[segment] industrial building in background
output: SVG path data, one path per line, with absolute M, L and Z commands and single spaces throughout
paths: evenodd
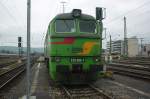
M 115 40 L 117 41 L 112 41 L 111 44 L 112 45 L 110 46 L 110 42 L 107 42 L 107 54 L 109 54 L 110 52 L 110 47 L 111 47 L 111 51 L 111 55 L 118 55 L 123 56 L 124 54 L 124 41 L 122 40 Z M 134 37 L 130 38 L 127 38 L 127 53 L 128 57 L 135 57 L 139 55 L 139 49 L 138 38 Z
M 118 40 L 116 41 L 112 41 L 111 43 L 111 54 L 116 54 L 123 55 L 124 44 L 123 46 L 124 42 L 123 40 Z M 109 52 L 110 50 L 110 42 L 107 42 L 107 52 Z
M 139 49 L 138 38 L 134 37 L 130 38 L 128 38 L 127 41 L 127 46 L 128 48 L 127 49 L 128 57 L 135 57 L 139 55 Z

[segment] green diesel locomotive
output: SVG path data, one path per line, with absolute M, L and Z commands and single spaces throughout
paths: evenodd
M 53 81 L 59 82 L 65 84 L 85 84 L 94 81 L 98 78 L 98 73 L 103 70 L 102 59 L 101 61 L 102 43 L 102 36 L 103 26 L 102 22 L 103 16 L 103 9 L 101 8 L 96 8 L 96 19 L 92 16 L 86 14 L 82 14 L 82 11 L 79 9 L 75 9 L 70 13 L 65 13 L 57 15 L 50 23 L 48 27 L 47 33 L 45 38 L 44 51 L 45 60 L 46 60 L 50 77 Z

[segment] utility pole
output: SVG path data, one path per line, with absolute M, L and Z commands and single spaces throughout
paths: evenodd
M 26 68 L 27 72 L 26 71 L 27 79 L 27 88 L 26 86 L 27 90 L 27 99 L 31 99 L 30 98 L 31 93 L 30 95 L 30 90 L 31 84 L 30 83 L 32 82 L 30 82 L 31 80 L 30 76 L 31 78 L 30 73 L 30 64 L 31 66 L 30 59 L 30 30 L 31 22 L 30 21 L 31 17 L 30 19 L 31 15 L 31 0 L 27 0 L 27 64 Z
M 110 46 L 109 55 L 111 55 L 112 49 L 112 45 L 111 34 L 110 37 Z
M 128 56 L 128 49 L 127 46 L 128 48 L 127 43 L 127 32 L 126 21 L 126 17 L 124 17 L 124 56 Z
M 65 3 L 67 2 L 63 1 L 60 3 L 62 3 L 63 11 L 64 14 L 65 12 Z
M 104 34 L 105 35 L 104 38 L 101 39 L 106 39 L 107 28 L 103 28 L 103 30 L 105 34 Z M 102 35 L 104 35 L 102 34 Z M 106 41 L 107 41 L 107 40 Z
M 143 52 L 142 54 L 143 48 L 143 39 L 145 38 L 139 38 L 141 41 L 141 58 L 142 56 Z

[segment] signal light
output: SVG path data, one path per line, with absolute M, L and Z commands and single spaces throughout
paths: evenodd
M 96 7 L 96 20 L 100 20 L 100 21 L 106 18 L 106 8 Z
M 100 58 L 99 57 L 95 57 L 92 59 L 96 62 L 99 62 L 100 60 Z
M 56 62 L 60 62 L 61 61 L 60 57 L 56 57 L 55 60 Z

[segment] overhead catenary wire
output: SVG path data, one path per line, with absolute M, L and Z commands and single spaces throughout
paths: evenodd
M 131 13 L 140 8 L 144 7 L 146 5 L 150 4 L 150 1 L 149 1 L 147 2 L 146 2 L 139 6 L 127 12 L 126 12 L 123 14 L 114 18 L 105 24 L 111 25 L 110 24 L 112 23 L 117 20 L 118 20 L 124 16 L 125 16 Z
M 23 23 L 20 24 L 18 20 L 11 11 L 12 9 L 11 10 L 1 1 L 0 0 L 0 4 L 4 9 L 8 15 L 12 20 L 12 22 L 13 20 L 16 26 L 19 26 Z M 24 22 L 23 27 L 22 26 L 20 27 L 23 31 L 26 26 Z M 19 13 L 19 17 L 22 16 L 23 17 L 21 13 L 16 10 L 14 10 L 18 12 L 16 13 Z M 17 9 L 15 6 L 14 9 Z M 24 20 L 21 18 L 20 18 L 20 19 Z M 6 2 L 6 1 L 5 0 L 5 2 Z
M 4 9 L 7 13 L 8 15 L 12 20 L 13 22 L 14 20 L 14 25 L 18 26 L 21 30 L 25 30 L 22 28 L 25 28 L 25 26 L 23 27 L 21 27 L 19 23 L 15 17 L 8 8 L 9 7 L 6 7 L 1 1 L 0 4 Z M 16 30 L 16 32 L 17 32 L 17 31 Z
M 12 15 L 6 6 L 1 2 L 0 3 L 0 4 L 6 11 L 10 17 L 11 19 L 12 17 L 12 20 L 16 23 L 17 22 L 16 18 Z
M 132 14 L 133 16 L 133 13 L 131 12 L 135 11 L 140 8 L 144 7 L 145 5 L 149 5 L 150 3 L 150 2 L 147 2 L 145 3 L 140 6 L 139 6 L 134 9 L 129 11 L 121 16 L 118 16 L 115 20 L 111 20 L 107 25 L 108 26 L 113 22 L 120 19 L 121 17 L 121 21 L 123 19 L 123 15 L 127 14 L 125 15 Z M 135 28 L 135 24 L 137 27 L 137 25 L 141 25 L 149 23 L 149 21 L 146 21 L 145 22 L 145 17 L 144 19 L 144 23 L 143 20 L 140 20 L 140 23 L 139 21 L 135 21 L 134 25 L 132 21 L 131 20 L 132 24 L 130 24 L 129 28 L 130 30 L 131 26 L 134 26 Z M 138 18 L 142 18 L 140 17 L 139 16 L 147 14 L 150 14 L 146 12 L 149 12 L 150 10 L 146 9 L 144 13 L 143 11 L 141 15 L 141 12 L 139 15 L 139 12 L 137 16 L 137 14 L 134 14 L 134 15 L 136 18 L 137 19 Z M 149 17 L 148 19 L 149 20 Z M 114 29 L 114 28 L 113 27 L 113 29 Z M 144 31 L 144 33 L 145 33 L 145 32 Z M 147 19 L 146 19 L 146 20 L 147 20 Z
M 46 42 L 45 41 L 44 37 L 45 38 L 47 33 L 47 29 L 49 28 L 50 21 L 48 24 L 48 28 L 47 26 L 46 29 L 42 32 L 43 34 L 42 38 L 42 42 Z M 55 6 L 54 9 L 55 9 L 54 12 L 57 12 L 57 8 L 58 10 L 60 6 Z M 61 11 L 58 13 L 57 14 L 61 13 Z M 58 3 L 60 3 L 59 1 Z M 66 6 L 66 5 L 65 4 L 65 6 Z M 53 17 L 54 17 L 54 16 L 53 15 Z
M 23 32 L 25 32 L 26 26 L 24 22 L 23 22 L 25 20 L 22 19 L 24 18 L 20 18 L 19 19 L 18 21 L 18 19 L 14 14 L 12 11 L 14 10 L 16 12 L 17 10 L 17 14 L 19 14 L 19 17 L 20 17 L 22 16 L 23 17 L 22 14 L 19 12 L 18 11 L 16 7 L 14 6 L 9 6 L 11 7 L 6 6 L 8 1 L 8 0 L 7 1 L 3 0 L 4 1 L 0 1 L 0 5 L 3 9 L 9 18 L 13 21 L 13 25 L 18 28 L 16 29 L 12 29 L 15 30 L 16 33 L 19 33 L 19 37 L 20 35 L 21 37 L 20 32 L 17 31 L 20 30 Z M 21 19 L 22 21 L 21 23 L 20 21 Z M 6 41 L 5 45 L 7 43 Z M 5 24 L 4 22 L 3 25 Z M 11 5 L 12 5 L 12 4 L 11 3 Z
M 14 9 L 18 14 L 20 19 L 22 19 L 23 22 L 25 20 L 25 16 L 23 16 L 23 13 L 16 9 L 19 9 L 15 6 L 13 5 L 10 7 L 14 8 L 12 10 Z M 24 23 L 20 23 L 23 24 L 24 27 L 27 25 Z M 23 21 L 23 19 L 24 19 L 24 20 Z M 17 22 L 18 22 L 18 21 L 17 20 Z

